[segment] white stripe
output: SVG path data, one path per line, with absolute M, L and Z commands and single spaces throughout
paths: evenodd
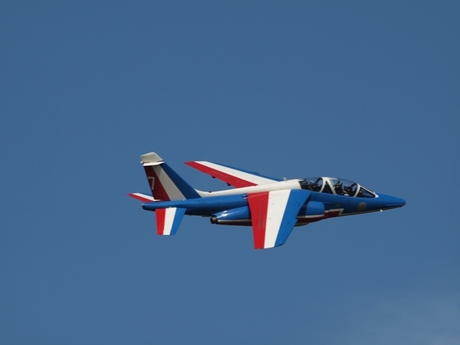
M 289 198 L 291 190 L 281 190 L 279 191 L 275 191 L 269 192 L 268 207 L 267 213 L 266 228 L 264 246 L 266 248 L 271 248 L 275 246 L 276 241 L 280 228 Z
M 185 197 L 175 184 L 171 179 L 161 167 L 162 166 L 155 166 L 154 169 L 157 176 L 164 189 L 169 197 L 170 200 L 181 200 L 186 199 Z
M 177 208 L 166 208 L 165 213 L 164 231 L 163 232 L 164 235 L 170 235 L 171 233 Z

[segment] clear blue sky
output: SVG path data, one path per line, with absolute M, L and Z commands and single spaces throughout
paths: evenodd
M 457 214 L 459 187 L 460 4 L 456 1 L 372 1 L 290 2 L 278 1 L 115 2 L 1 1 L 0 8 L 0 152 L 2 189 L 0 211 L 0 344 L 354 344 L 460 344 L 460 238 Z M 196 188 L 215 189 L 226 186 L 182 164 L 189 160 L 211 160 L 277 177 L 338 176 L 358 181 L 373 190 L 406 198 L 406 207 L 388 212 L 329 220 L 294 230 L 285 246 L 267 251 L 253 251 L 251 228 L 210 225 L 209 219 L 185 217 L 176 237 L 156 237 L 154 216 L 125 194 L 149 190 L 138 155 L 154 150 Z

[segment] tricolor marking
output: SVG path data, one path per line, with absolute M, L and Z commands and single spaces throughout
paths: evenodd
M 282 245 L 286 240 L 295 225 L 297 221 L 296 217 L 301 207 L 309 197 L 310 193 L 306 191 L 294 190 L 280 190 L 274 191 L 249 194 L 248 201 L 251 212 L 253 231 L 254 247 L 257 249 L 270 248 Z
M 185 209 L 181 208 L 177 208 L 171 207 L 172 208 L 158 209 L 155 211 L 156 215 L 157 233 L 159 235 L 174 235 L 177 231 L 183 216 L 185 213 Z
M 167 201 L 172 200 L 176 200 L 185 199 L 184 195 L 172 180 L 161 167 L 160 165 L 143 165 L 149 182 L 150 187 L 155 198 Z

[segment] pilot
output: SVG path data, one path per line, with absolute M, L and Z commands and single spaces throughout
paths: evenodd
M 318 189 L 318 184 L 317 186 L 316 182 L 309 182 L 309 189 L 313 191 L 317 191 Z
M 316 181 L 312 183 L 312 190 L 315 191 L 320 192 L 322 184 L 322 178 L 320 177 L 321 178 L 317 178 Z
M 345 193 L 342 187 L 342 184 L 340 182 L 335 185 L 335 191 L 337 195 L 345 195 Z

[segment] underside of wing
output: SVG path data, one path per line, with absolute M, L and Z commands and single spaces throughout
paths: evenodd
M 263 176 L 257 173 L 252 172 L 239 169 L 206 161 L 192 161 L 184 163 L 202 172 L 210 175 L 213 177 L 223 181 L 232 186 L 237 188 L 253 186 L 270 183 L 281 181 L 280 179 L 277 179 Z
M 156 215 L 157 233 L 159 235 L 172 235 L 176 234 L 182 219 L 185 213 L 185 208 L 178 208 L 172 207 L 170 208 L 158 209 L 155 211 Z
M 306 201 L 310 195 L 310 192 L 303 190 L 281 190 L 275 191 L 256 193 L 248 195 L 248 201 L 250 209 L 253 232 L 254 245 L 255 249 L 264 249 L 271 248 L 283 245 L 287 239 L 296 223 L 299 210 Z

